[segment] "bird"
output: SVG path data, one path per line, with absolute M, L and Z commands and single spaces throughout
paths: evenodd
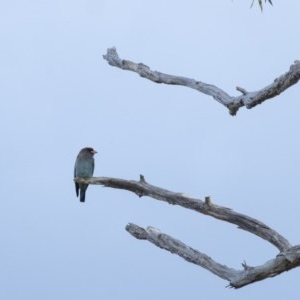
M 94 168 L 94 155 L 98 152 L 91 147 L 86 147 L 82 149 L 81 149 L 76 159 L 74 170 L 74 178 L 79 177 L 88 178 L 93 176 Z M 80 195 L 80 202 L 85 202 L 85 195 L 88 185 L 89 184 L 79 183 L 75 182 L 75 184 L 76 196 Z

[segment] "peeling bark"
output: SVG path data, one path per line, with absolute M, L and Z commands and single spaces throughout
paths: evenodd
M 162 83 L 172 85 L 179 85 L 188 87 L 210 96 L 220 103 L 227 107 L 231 115 L 235 115 L 240 108 L 244 106 L 249 109 L 250 109 L 267 100 L 277 96 L 298 82 L 300 78 L 300 61 L 295 61 L 287 72 L 275 79 L 271 84 L 256 91 L 249 92 L 245 89 L 240 87 L 236 87 L 237 90 L 243 94 L 239 96 L 231 96 L 219 87 L 186 77 L 171 75 L 152 70 L 146 65 L 142 63 L 136 63 L 128 60 L 124 60 L 119 57 L 115 47 L 107 49 L 107 55 L 103 55 L 103 58 L 112 66 L 114 66 L 124 70 L 132 71 L 137 73 L 142 77 L 157 83 Z
M 153 227 L 142 228 L 134 224 L 128 224 L 125 229 L 135 237 L 142 240 L 147 240 L 157 246 L 181 257 L 188 261 L 204 268 L 216 275 L 228 281 L 230 287 L 239 288 L 254 282 L 278 275 L 300 265 L 300 245 L 292 246 L 287 239 L 282 236 L 277 232 L 262 222 L 246 215 L 236 212 L 229 208 L 216 205 L 211 201 L 210 197 L 206 197 L 204 201 L 199 199 L 193 198 L 181 193 L 174 192 L 151 185 L 145 181 L 144 176 L 140 175 L 140 180 L 138 181 L 106 177 L 80 178 L 75 178 L 74 182 L 101 185 L 107 187 L 126 190 L 135 193 L 138 197 L 146 196 L 175 205 L 181 206 L 215 218 L 224 221 L 237 225 L 239 228 L 249 232 L 269 242 L 279 249 L 280 253 L 274 258 L 259 266 L 251 267 L 243 264 L 244 269 L 240 270 L 233 269 L 219 263 L 214 260 L 206 254 L 192 248 L 180 241 L 164 233 Z

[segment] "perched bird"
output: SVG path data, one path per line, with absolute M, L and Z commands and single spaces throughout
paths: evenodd
M 77 177 L 91 177 L 93 176 L 94 168 L 94 159 L 93 155 L 97 153 L 94 149 L 90 147 L 87 147 L 80 150 L 75 163 L 74 174 L 74 178 Z M 76 195 L 78 196 L 80 191 L 80 202 L 85 202 L 85 195 L 88 185 L 88 184 L 79 183 L 75 182 Z

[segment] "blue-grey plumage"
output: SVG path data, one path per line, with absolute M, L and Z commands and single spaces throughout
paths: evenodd
M 74 174 L 74 178 L 77 177 L 81 177 L 86 178 L 91 177 L 93 176 L 94 168 L 94 159 L 93 155 L 97 153 L 94 149 L 90 147 L 87 147 L 80 150 L 75 163 Z M 85 195 L 88 185 L 89 184 L 83 184 L 75 182 L 76 195 L 78 196 L 80 193 L 80 200 L 81 202 L 85 202 Z

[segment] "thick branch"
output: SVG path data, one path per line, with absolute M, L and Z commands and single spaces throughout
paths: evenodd
M 265 224 L 255 219 L 236 212 L 228 208 L 219 206 L 212 203 L 208 196 L 204 201 L 184 195 L 181 193 L 177 193 L 173 192 L 148 184 L 141 174 L 140 181 L 126 180 L 116 178 L 102 177 L 97 177 L 82 179 L 84 178 L 76 178 L 75 181 L 89 184 L 102 185 L 108 187 L 128 190 L 138 195 L 139 197 L 144 196 L 148 196 L 158 200 L 164 201 L 170 204 L 177 205 L 196 211 L 203 214 L 211 216 L 217 219 L 225 221 L 236 225 L 242 229 L 258 236 L 269 242 L 275 246 L 281 251 L 289 249 L 291 245 L 285 238 Z
M 245 215 L 235 212 L 228 208 L 215 205 L 211 201 L 207 196 L 204 201 L 186 196 L 180 193 L 173 192 L 148 184 L 141 174 L 140 181 L 126 180 L 115 178 L 102 177 L 94 178 L 75 178 L 74 180 L 79 183 L 96 184 L 102 185 L 108 187 L 127 190 L 136 194 L 140 197 L 147 196 L 175 205 L 179 205 L 213 217 L 222 220 L 238 225 L 238 227 L 250 232 L 268 241 L 277 247 L 281 252 L 277 257 L 260 266 L 252 267 L 243 264 L 244 270 L 238 270 L 230 268 L 215 261 L 209 256 L 194 249 L 166 234 L 162 233 L 157 229 L 150 227 L 145 229 L 133 224 L 128 224 L 125 229 L 138 239 L 142 239 L 147 240 L 161 248 L 176 254 L 188 261 L 204 268 L 223 279 L 228 280 L 231 287 L 239 288 L 254 282 L 278 275 L 283 272 L 299 266 L 300 264 L 300 245 L 292 247 L 288 241 L 277 232 L 261 222 Z
M 300 264 L 300 245 L 292 247 L 286 251 L 281 253 L 275 258 L 266 262 L 265 264 L 255 267 L 250 267 L 243 263 L 244 270 L 237 270 L 230 268 L 215 261 L 210 257 L 190 247 L 168 235 L 160 232 L 158 229 L 152 227 L 142 228 L 134 224 L 128 224 L 125 229 L 136 238 L 147 240 L 159 247 L 168 251 L 176 254 L 183 258 L 187 261 L 200 266 L 208 270 L 218 276 L 229 281 L 231 287 L 239 288 L 254 282 L 279 275 L 283 272 L 299 266 Z
M 115 48 L 109 48 L 106 55 L 102 57 L 111 65 L 126 70 L 132 71 L 137 73 L 142 77 L 146 78 L 154 82 L 175 85 L 180 85 L 188 87 L 213 97 L 216 100 L 228 108 L 231 115 L 235 115 L 240 107 L 246 106 L 249 109 L 265 101 L 278 95 L 299 81 L 300 77 L 300 62 L 296 60 L 287 72 L 276 79 L 269 85 L 257 91 L 249 92 L 242 88 L 237 87 L 238 91 L 242 92 L 241 96 L 234 97 L 229 95 L 224 91 L 216 86 L 189 78 L 165 74 L 160 72 L 151 70 L 150 68 L 142 63 L 135 63 L 131 61 L 120 59 Z

